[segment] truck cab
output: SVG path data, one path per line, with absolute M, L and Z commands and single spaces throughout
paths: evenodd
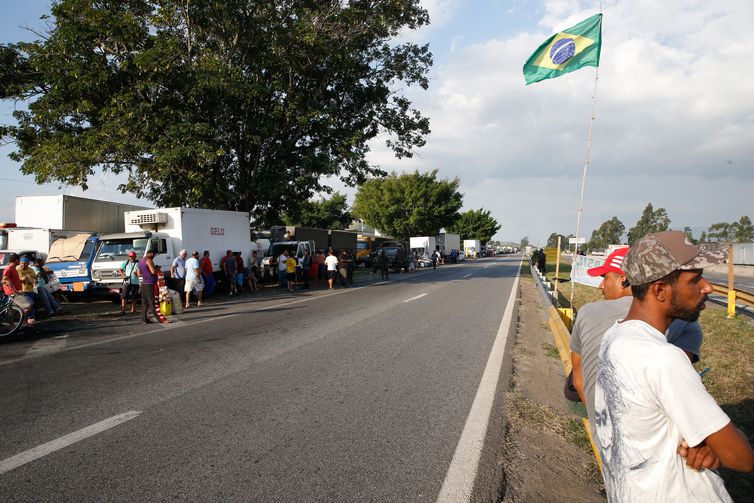
M 172 242 L 170 237 L 162 234 L 145 231 L 103 235 L 92 266 L 92 279 L 95 285 L 107 288 L 110 293 L 118 293 L 123 280 L 119 272 L 121 264 L 127 260 L 127 253 L 132 250 L 136 252 L 139 258 L 143 257 L 147 249 L 156 251 L 154 262 L 156 266 L 161 266 L 166 275 L 169 275 L 170 268 L 173 258 Z
M 292 255 L 300 263 L 305 251 L 308 251 L 311 256 L 315 251 L 315 245 L 314 241 L 279 241 L 269 246 L 262 260 L 263 274 L 266 279 L 269 274 L 273 279 L 277 277 L 277 270 L 271 270 L 270 265 L 270 259 L 273 257 L 278 257 L 284 250 L 288 250 L 289 255 Z
M 45 266 L 55 273 L 61 285 L 61 291 L 66 295 L 72 297 L 80 296 L 85 297 L 91 297 L 98 293 L 92 281 L 92 267 L 100 241 L 96 234 L 82 233 L 71 237 L 58 239 L 52 244 Z

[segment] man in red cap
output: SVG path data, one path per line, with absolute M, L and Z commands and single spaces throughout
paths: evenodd
M 630 248 L 625 247 L 614 250 L 606 259 L 603 265 L 586 271 L 590 276 L 603 278 L 599 286 L 602 291 L 605 300 L 588 304 L 579 309 L 570 343 L 570 348 L 572 352 L 573 384 L 586 408 L 593 436 L 597 433 L 594 427 L 594 394 L 600 345 L 604 334 L 616 321 L 624 319 L 631 307 L 632 299 L 631 289 L 621 265 Z M 675 320 L 668 329 L 666 334 L 669 342 L 684 350 L 692 363 L 699 360 L 702 339 L 702 332 L 698 322 Z

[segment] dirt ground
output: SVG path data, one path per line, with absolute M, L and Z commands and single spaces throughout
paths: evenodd
M 526 274 L 522 274 L 520 285 L 521 298 L 517 334 L 513 357 L 513 376 L 506 400 L 507 428 L 504 449 L 504 469 L 506 484 L 503 502 L 605 502 L 601 476 L 579 416 L 570 410 L 563 395 L 564 372 L 546 322 L 546 316 L 533 280 Z

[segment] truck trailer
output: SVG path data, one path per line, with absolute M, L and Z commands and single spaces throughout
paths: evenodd
M 441 253 L 444 256 L 450 255 L 451 251 L 454 250 L 457 252 L 461 251 L 461 243 L 459 234 L 447 233 L 440 233 L 436 238 L 436 244 L 437 248 Z
M 148 209 L 140 206 L 66 195 L 52 195 L 48 196 L 16 196 L 15 223 L 20 227 L 89 231 L 96 233 L 110 233 L 125 232 L 124 214 L 128 211 Z
M 138 258 L 142 258 L 148 249 L 156 251 L 154 262 L 156 266 L 160 266 L 167 279 L 170 275 L 170 269 L 173 261 L 181 249 L 186 249 L 189 254 L 195 250 L 202 254 L 205 250 L 209 251 L 214 272 L 220 272 L 220 261 L 226 254 L 226 250 L 241 252 L 246 264 L 252 248 L 249 213 L 239 212 L 191 208 L 175 207 L 149 210 L 129 211 L 125 213 L 125 233 L 105 234 L 100 237 L 101 241 L 92 269 L 92 275 L 95 283 L 108 286 L 113 294 L 120 286 L 122 279 L 118 271 L 130 250 L 136 251 Z
M 430 259 L 431 255 L 436 251 L 436 241 L 434 236 L 419 236 L 417 237 L 410 237 L 409 242 L 411 252 L 416 253 L 418 258 Z

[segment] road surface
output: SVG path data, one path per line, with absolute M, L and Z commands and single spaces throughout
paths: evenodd
M 493 452 L 501 443 L 500 410 L 505 378 L 495 370 L 490 351 L 505 349 L 510 319 L 503 317 L 516 280 L 520 258 L 489 259 L 393 277 L 387 282 L 372 280 L 348 289 L 275 295 L 244 302 L 226 300 L 183 314 L 180 322 L 166 326 L 137 324 L 133 317 L 37 341 L 0 345 L 0 425 L 0 500 L 10 501 L 414 501 L 458 500 L 458 495 L 485 500 L 500 487 Z M 473 459 L 482 453 L 478 471 Z

